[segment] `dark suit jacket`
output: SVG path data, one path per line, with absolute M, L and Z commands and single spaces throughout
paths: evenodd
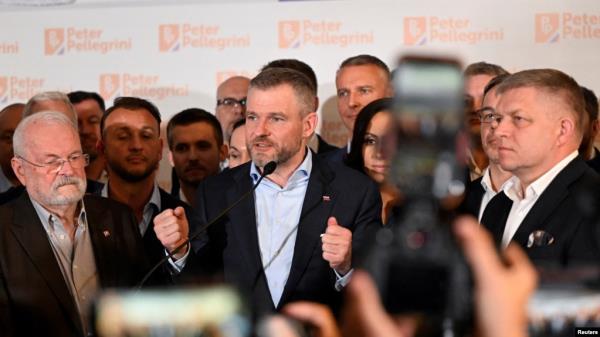
M 564 265 L 570 265 L 575 263 L 586 262 L 598 263 L 600 259 L 600 240 L 599 231 L 600 219 L 598 212 L 600 204 L 600 176 L 589 167 L 581 157 L 577 157 L 564 168 L 555 178 L 540 196 L 535 204 L 523 220 L 512 240 L 523 246 L 531 259 L 540 263 L 558 263 Z M 537 230 L 542 230 L 551 235 L 555 240 L 552 244 L 527 248 L 527 244 L 530 234 Z
M 23 193 L 19 198 L 0 207 L 0 297 L 0 330 L 3 336 L 82 336 L 83 332 L 75 303 L 65 282 L 46 233 L 27 194 Z M 133 214 L 123 205 L 103 198 L 88 195 L 84 197 L 89 229 L 101 288 L 130 287 L 139 282 L 149 267 L 143 253 L 142 243 Z
M 482 199 L 485 193 L 485 191 L 481 183 L 483 177 L 478 178 L 478 179 L 468 182 L 465 192 L 465 196 L 462 203 L 458 209 L 459 213 L 472 215 L 476 218 L 478 218 Z
M 588 165 L 593 168 L 596 172 L 600 172 L 600 151 L 599 151 L 596 149 L 594 149 L 595 153 L 595 155 L 593 159 L 587 161 Z
M 335 149 L 334 150 L 323 153 L 319 153 L 317 156 L 325 161 L 335 164 L 340 163 L 344 164 L 346 161 L 347 156 L 348 158 L 347 146 L 343 146 L 343 147 Z
M 161 188 L 159 190 L 161 201 L 160 209 L 154 213 L 149 225 L 142 238 L 145 252 L 151 267 L 165 257 L 165 250 L 161 243 L 156 236 L 153 226 L 153 220 L 161 211 L 168 209 L 174 209 L 180 206 L 185 209 L 187 219 L 191 223 L 196 219 L 190 206 L 172 196 Z M 172 282 L 170 272 L 167 265 L 157 271 L 157 276 L 154 280 L 153 285 L 167 284 Z M 103 192 L 101 188 L 94 193 L 98 196 Z
M 333 151 L 339 149 L 339 148 L 328 143 L 318 134 L 316 134 L 318 141 L 318 154 L 321 154 Z
M 156 236 L 153 226 L 154 217 L 166 209 L 174 209 L 181 206 L 185 209 L 187 219 L 190 222 L 194 221 L 194 217 L 190 206 L 169 194 L 160 187 L 159 191 L 161 199 L 161 203 L 159 212 L 155 213 L 150 224 L 143 237 L 144 245 L 149 258 L 149 259 L 153 265 L 165 257 L 165 250 L 161 243 Z M 162 271 L 168 272 L 167 268 Z
M 305 300 L 325 303 L 335 309 L 339 306 L 341 297 L 334 287 L 336 278 L 334 272 L 322 257 L 320 234 L 325 232 L 328 217 L 335 216 L 339 224 L 353 230 L 353 257 L 367 244 L 373 232 L 381 226 L 381 200 L 377 186 L 364 175 L 343 165 L 334 165 L 321 160 L 313 155 L 313 164 L 299 222 L 290 273 L 278 306 L 274 306 L 262 268 L 257 231 L 254 197 L 252 193 L 220 220 L 208 229 L 208 242 L 194 242 L 197 258 L 190 261 L 184 273 L 194 273 L 218 270 L 222 272 L 226 282 L 234 284 L 248 298 L 255 315 L 271 312 L 292 301 Z M 207 223 L 253 187 L 250 173 L 250 162 L 205 180 L 200 186 L 197 193 L 197 209 L 202 223 Z

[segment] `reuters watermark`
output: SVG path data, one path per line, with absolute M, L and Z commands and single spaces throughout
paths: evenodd
M 250 34 L 228 34 L 222 31 L 221 25 L 196 25 L 187 23 L 181 24 L 163 24 L 159 25 L 159 52 L 176 52 L 185 49 L 196 48 L 211 49 L 222 51 L 226 49 L 245 48 L 250 47 L 251 43 L 251 39 Z
M 130 96 L 141 97 L 156 100 L 163 100 L 170 97 L 185 97 L 189 96 L 189 88 L 188 84 L 182 84 L 164 83 L 159 75 L 138 74 L 126 73 L 101 74 L 99 77 L 99 94 L 106 100 L 110 100 L 120 96 Z
M 561 13 L 555 12 L 553 13 L 537 13 L 534 20 L 535 30 L 535 34 L 534 39 L 536 43 L 555 43 L 561 40 L 579 40 L 600 39 L 600 15 L 588 14 L 587 13 L 579 14 L 568 12 Z
M 5 103 L 9 101 L 26 101 L 36 94 L 42 91 L 45 82 L 45 78 L 33 77 L 5 76 L 0 76 L 0 102 Z
M 474 27 L 470 18 L 456 17 L 419 16 L 417 17 L 405 17 L 403 21 L 404 35 L 404 45 L 415 46 L 430 44 L 442 44 L 446 43 L 467 44 L 475 45 L 483 42 L 504 40 L 504 30 L 501 28 L 478 28 Z
M 103 29 L 83 28 L 69 27 L 67 28 L 47 28 L 44 32 L 44 41 L 45 39 L 44 52 L 45 55 L 63 55 L 73 53 L 94 53 L 105 54 L 115 52 L 128 51 L 132 49 L 132 38 L 106 37 Z
M 372 31 L 367 32 L 353 31 L 340 21 L 327 21 L 323 20 L 319 21 L 307 20 L 286 20 L 278 22 L 278 47 L 281 49 L 290 49 L 309 46 L 329 46 L 346 47 L 356 45 L 370 45 L 374 43 L 374 35 Z

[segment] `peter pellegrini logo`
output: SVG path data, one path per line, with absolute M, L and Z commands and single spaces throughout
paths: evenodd
M 44 55 L 64 55 L 68 53 L 93 53 L 106 54 L 110 52 L 123 51 L 131 50 L 132 46 L 132 38 L 108 38 L 104 36 L 104 29 L 81 28 L 69 27 L 67 28 L 53 28 L 45 29 L 44 34 L 45 40 Z
M 426 17 L 408 17 L 404 19 L 404 38 L 405 44 L 410 45 L 422 45 L 427 42 L 426 33 Z
M 578 14 L 570 12 L 564 12 L 560 13 L 539 13 L 535 15 L 535 43 L 554 43 L 560 40 L 579 40 L 600 39 L 600 15 L 588 14 Z
M 290 48 L 297 48 L 301 45 L 300 34 L 300 21 L 282 21 L 278 23 L 279 37 L 279 48 L 285 49 Z
M 12 76 L 0 76 L 0 103 L 5 103 L 10 100 L 27 101 L 28 99 L 41 91 L 45 81 L 43 78 L 22 77 Z
M 181 45 L 180 36 L 180 29 L 179 25 L 175 24 L 167 24 L 159 26 L 159 52 L 171 52 L 178 51 Z
M 368 32 L 354 31 L 347 29 L 341 21 L 323 21 L 301 20 L 286 20 L 278 22 L 278 44 L 279 48 L 284 49 L 299 48 L 303 46 L 329 46 L 346 47 L 352 45 L 369 45 L 374 43 L 374 35 L 372 31 Z
M 186 23 L 184 24 L 163 24 L 159 25 L 159 52 L 174 52 L 190 48 L 197 48 L 214 49 L 220 51 L 227 49 L 240 48 L 248 48 L 252 42 L 249 34 L 241 35 L 224 33 L 219 25 L 195 25 Z
M 100 81 L 99 92 L 101 96 L 105 99 L 107 99 L 122 96 L 118 92 L 120 85 L 120 74 L 101 74 L 100 77 Z
M 60 28 L 54 28 L 50 29 L 46 29 L 44 34 L 45 36 L 45 55 L 63 55 L 65 50 L 64 45 L 64 29 Z
M 556 43 L 559 39 L 559 13 L 545 13 L 543 14 L 535 14 L 535 43 Z
M 415 46 L 424 45 L 430 43 L 457 43 L 476 44 L 488 41 L 500 41 L 504 39 L 504 33 L 502 28 L 479 28 L 473 27 L 471 20 L 467 18 L 453 17 L 423 16 L 418 17 L 405 17 L 403 22 L 404 32 L 404 44 L 410 46 Z
M 169 97 L 184 97 L 189 96 L 189 89 L 188 84 L 164 84 L 158 75 L 137 74 L 125 73 L 119 73 L 117 74 L 101 74 L 99 78 L 99 91 L 102 97 L 106 100 L 111 100 L 120 96 L 129 96 L 142 97 L 157 100 L 163 100 Z

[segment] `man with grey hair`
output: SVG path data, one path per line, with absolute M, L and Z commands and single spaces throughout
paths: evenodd
M 193 243 L 196 257 L 191 259 L 183 272 L 188 274 L 217 272 L 224 273 L 225 281 L 234 284 L 248 298 L 256 316 L 277 310 L 290 301 L 304 300 L 320 302 L 339 310 L 342 289 L 349 280 L 354 265 L 352 257 L 367 243 L 370 231 L 380 226 L 381 200 L 376 185 L 365 176 L 341 164 L 330 164 L 318 158 L 308 148 L 307 143 L 317 124 L 314 89 L 308 78 L 300 72 L 286 68 L 271 68 L 263 71 L 250 82 L 246 118 L 246 138 L 252 161 L 206 179 L 199 185 L 195 205 L 204 226 L 220 212 L 258 184 L 254 192 L 244 199 L 224 217 L 208 229 L 208 236 Z M 258 181 L 270 162 L 277 163 L 276 169 L 263 180 Z M 170 236 L 157 234 L 164 246 L 168 245 Z
M 73 121 L 76 126 L 77 124 L 77 114 L 67 95 L 65 93 L 57 91 L 48 91 L 39 93 L 30 98 L 28 102 L 27 102 L 23 111 L 23 118 L 27 117 L 37 112 L 44 111 L 54 111 L 63 113 Z
M 0 329 L 5 336 L 86 336 L 90 331 L 90 311 L 91 305 L 100 289 L 133 286 L 138 282 L 147 270 L 148 264 L 143 253 L 143 247 L 133 215 L 126 206 L 106 199 L 84 194 L 86 189 L 85 168 L 89 159 L 82 151 L 77 130 L 71 119 L 58 112 L 39 112 L 21 121 L 14 134 L 14 155 L 12 165 L 15 174 L 26 189 L 18 198 L 0 207 Z

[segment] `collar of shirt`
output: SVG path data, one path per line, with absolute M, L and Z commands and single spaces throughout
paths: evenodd
M 290 177 L 284 189 L 292 187 L 304 179 L 309 179 L 312 169 L 312 154 L 310 149 L 307 146 L 305 149 L 306 153 L 305 157 L 303 161 Z M 257 167 L 252 162 L 250 170 L 250 175 L 253 181 L 253 184 L 256 184 L 261 175 Z M 265 181 L 269 181 L 267 176 L 266 179 L 261 182 L 262 185 Z
M 179 192 L 179 197 L 180 201 L 184 202 L 188 204 L 189 204 L 189 202 L 186 197 L 182 189 L 180 187 L 178 194 Z
M 55 230 L 54 225 L 57 223 L 63 223 L 59 221 L 54 221 L 54 218 L 59 218 L 57 216 L 50 212 L 46 209 L 40 204 L 36 201 L 30 198 L 38 217 L 41 221 L 44 228 L 48 234 L 54 233 Z M 87 222 L 85 208 L 83 198 L 78 206 L 79 208 L 79 214 L 77 218 L 77 225 L 86 228 L 87 226 Z
M 157 184 L 154 182 L 153 190 L 152 194 L 148 202 L 144 207 L 143 212 L 143 216 L 142 220 L 138 225 L 141 235 L 143 236 L 148 228 L 153 217 L 155 212 L 161 212 L 161 202 L 160 191 Z M 101 197 L 109 198 L 108 193 L 108 189 L 109 181 L 104 186 L 101 192 Z
M 515 176 L 511 177 L 503 187 L 503 189 L 506 194 L 513 202 L 528 199 L 537 199 L 551 183 L 554 179 L 571 161 L 577 157 L 578 151 L 576 150 L 567 156 L 553 167 L 529 185 L 525 191 L 522 190 L 522 186 L 520 180 Z

